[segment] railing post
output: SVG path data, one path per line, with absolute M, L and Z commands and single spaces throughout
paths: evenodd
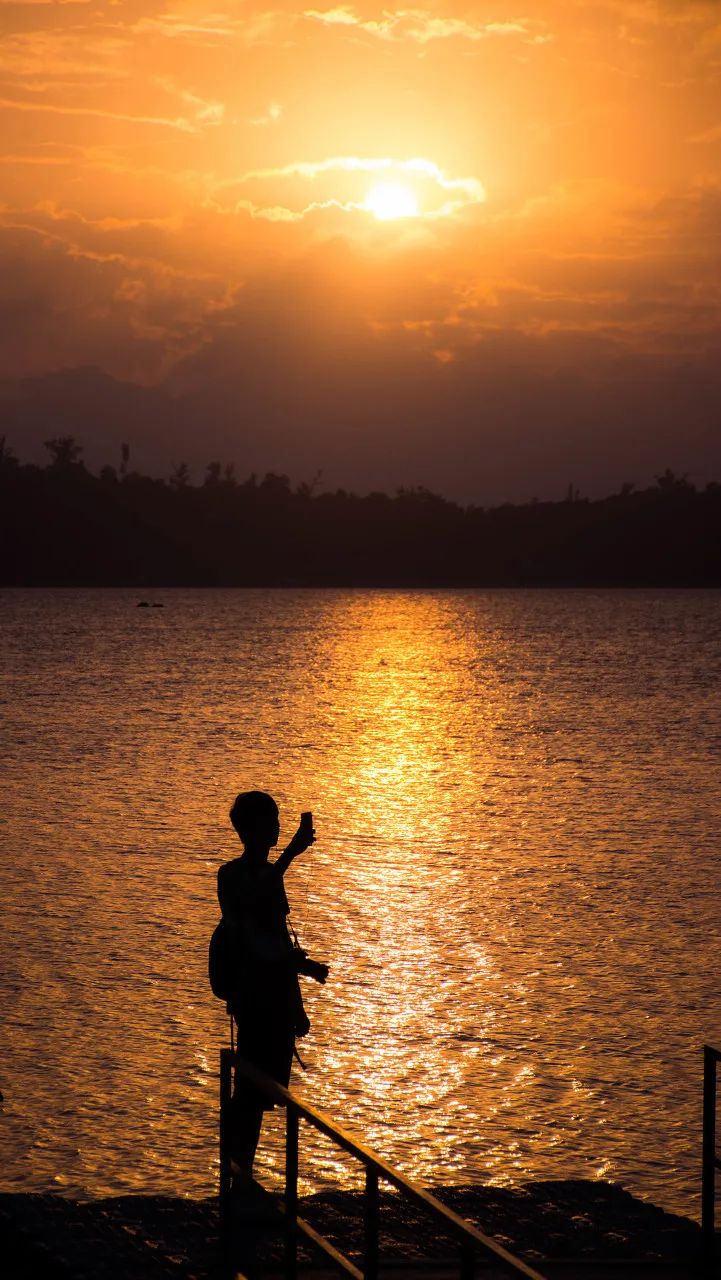
M 221 1233 L 226 1230 L 228 1223 L 229 1198 L 231 1181 L 229 1141 L 230 1137 L 229 1132 L 230 1108 L 232 1088 L 232 1051 L 224 1049 L 220 1051 L 219 1114 L 219 1214 Z
M 286 1168 L 285 1191 L 285 1261 L 284 1274 L 287 1280 L 295 1280 L 297 1269 L 297 1215 L 298 1193 L 298 1153 L 299 1119 L 297 1109 L 288 1101 L 286 1109 Z
M 380 1221 L 379 1180 L 385 1180 L 442 1222 L 444 1232 L 460 1237 L 461 1277 L 465 1280 L 473 1280 L 479 1251 L 494 1255 L 501 1265 L 530 1280 L 543 1280 L 542 1274 L 512 1254 L 500 1244 L 452 1211 L 424 1189 L 405 1177 L 382 1157 L 344 1130 L 329 1117 L 316 1109 L 238 1054 L 225 1052 L 221 1056 L 221 1100 L 224 1112 L 221 1121 L 222 1175 L 226 1170 L 225 1157 L 230 1155 L 231 1124 L 231 1075 L 246 1082 L 286 1110 L 286 1155 L 284 1240 L 285 1246 L 284 1273 L 287 1280 L 296 1280 L 298 1263 L 298 1237 L 304 1235 L 354 1280 L 378 1280 Z M 298 1214 L 299 1130 L 301 1118 L 362 1163 L 366 1172 L 364 1211 L 365 1232 L 364 1251 L 365 1273 Z M 229 1254 L 227 1261 L 238 1270 Z
M 367 1164 L 366 1169 L 364 1211 L 364 1232 L 365 1236 L 364 1265 L 364 1280 L 377 1280 L 378 1272 L 379 1238 L 379 1207 L 378 1176 L 376 1168 Z
M 702 1130 L 702 1203 L 701 1210 L 702 1244 L 704 1263 L 710 1268 L 713 1262 L 715 1247 L 715 1178 L 716 1162 L 716 1051 L 710 1046 L 704 1045 L 703 1109 Z
M 461 1280 L 473 1280 L 475 1271 L 475 1250 L 469 1241 L 465 1239 L 461 1243 L 460 1272 Z

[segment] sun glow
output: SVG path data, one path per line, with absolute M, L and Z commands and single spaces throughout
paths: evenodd
M 419 216 L 420 211 L 417 200 L 410 188 L 401 183 L 393 182 L 380 182 L 373 185 L 368 193 L 363 207 L 378 220 L 392 220 Z

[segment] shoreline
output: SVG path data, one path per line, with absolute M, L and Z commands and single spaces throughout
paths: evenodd
M 102 1273 L 104 1280 L 152 1280 L 170 1276 L 185 1280 L 210 1280 L 223 1272 L 223 1259 L 219 1244 L 217 1197 L 199 1200 L 149 1195 L 129 1195 L 79 1202 L 53 1193 L 0 1193 L 0 1235 L 4 1257 L 18 1256 L 18 1264 L 6 1274 L 8 1280 L 21 1280 L 50 1268 L 56 1280 L 87 1280 Z M 514 1189 L 466 1185 L 429 1187 L 439 1199 L 528 1262 L 543 1269 L 544 1263 L 611 1264 L 633 1263 L 647 1271 L 682 1264 L 700 1256 L 701 1234 L 699 1224 L 639 1199 L 617 1185 L 601 1181 L 569 1180 L 526 1183 Z M 422 1212 L 393 1192 L 381 1193 L 381 1258 L 391 1266 L 418 1265 L 442 1267 L 455 1256 L 448 1240 L 435 1233 Z M 299 1213 L 343 1252 L 357 1255 L 362 1245 L 362 1193 L 353 1191 L 326 1191 L 299 1198 Z M 255 1245 L 257 1272 L 277 1273 L 282 1256 L 282 1240 L 276 1225 Z M 259 1214 L 257 1202 L 248 1211 L 239 1206 L 237 1231 Z M 318 1268 L 318 1258 L 303 1246 L 298 1253 L 304 1263 Z M 273 1196 L 260 1197 L 273 1210 Z

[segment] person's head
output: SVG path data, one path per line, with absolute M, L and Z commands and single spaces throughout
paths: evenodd
M 231 808 L 229 816 L 231 822 L 244 846 L 268 850 L 277 844 L 280 829 L 278 806 L 269 794 L 259 791 L 250 791 L 238 794 Z

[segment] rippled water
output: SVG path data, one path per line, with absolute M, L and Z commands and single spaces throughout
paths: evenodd
M 225 815 L 236 790 L 260 786 L 277 796 L 287 838 L 302 808 L 314 810 L 319 843 L 287 876 L 301 940 L 333 967 L 325 990 L 308 984 L 310 1070 L 294 1085 L 421 1181 L 516 1183 L 533 1178 L 604 1176 L 682 1212 L 698 1214 L 701 1043 L 721 1040 L 719 973 L 721 850 L 721 595 L 709 592 L 253 591 L 156 592 L 164 609 L 137 609 L 133 591 L 8 591 L 0 594 L 5 741 L 0 888 L 3 920 L 2 1187 L 96 1194 L 136 1190 L 203 1195 L 215 1188 L 217 1053 L 227 1034 L 223 1010 L 206 988 L 206 942 L 216 920 L 215 869 L 239 850 Z M 302 1168 L 307 1187 L 352 1178 L 352 1167 L 321 1141 L 310 1140 Z M 275 1116 L 263 1145 L 260 1166 L 271 1181 L 281 1165 L 280 1117 Z

